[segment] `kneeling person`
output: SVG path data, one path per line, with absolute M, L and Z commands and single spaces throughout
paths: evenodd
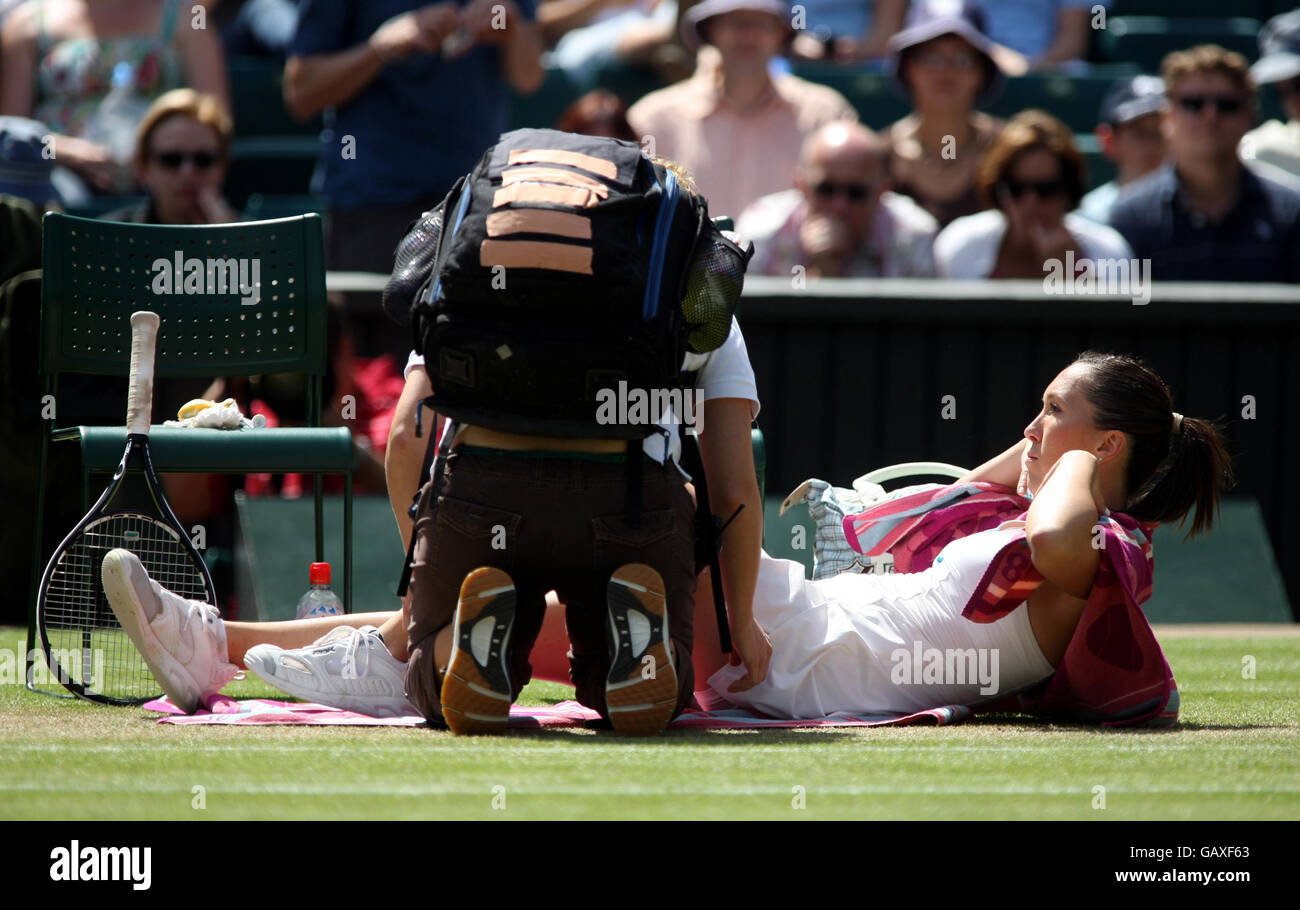
M 692 617 L 695 581 L 694 507 L 675 459 L 680 447 L 676 412 L 637 420 L 627 413 L 627 396 L 665 391 L 678 382 L 684 356 L 712 351 L 721 380 L 703 396 L 756 399 L 750 367 L 731 317 L 748 255 L 714 230 L 702 200 L 672 170 L 644 158 L 635 145 L 539 129 L 507 133 L 442 207 L 409 235 L 427 251 L 429 283 L 417 296 L 411 317 L 434 391 L 427 404 L 448 417 L 433 478 L 423 489 L 414 525 L 407 694 L 420 713 L 461 733 L 505 730 L 511 704 L 531 677 L 529 655 L 543 621 L 546 592 L 554 589 L 565 605 L 572 677 L 579 701 L 603 714 L 620 733 L 656 733 L 692 701 Z M 600 417 L 612 394 L 618 399 L 614 424 Z

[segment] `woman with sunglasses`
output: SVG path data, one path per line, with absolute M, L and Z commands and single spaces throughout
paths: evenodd
M 215 28 L 205 28 L 200 18 L 202 6 L 177 0 L 30 0 L 16 7 L 5 21 L 0 38 L 0 113 L 34 118 L 49 125 L 56 161 L 74 174 L 64 173 L 66 191 L 121 192 L 127 169 L 122 161 L 141 108 L 165 91 L 187 85 L 229 103 L 226 64 Z M 106 116 L 105 101 L 114 97 L 113 116 Z
M 1116 230 L 1074 214 L 1086 187 L 1086 167 L 1067 126 L 1043 111 L 1029 110 L 1014 116 L 980 164 L 976 186 L 994 208 L 955 220 L 936 237 L 934 250 L 936 269 L 940 277 L 1043 279 L 1053 263 L 1064 263 L 1071 252 L 1074 262 L 1131 259 L 1130 246 Z
M 1024 74 L 1028 64 L 1020 55 L 987 39 L 981 8 L 970 2 L 952 3 L 945 0 L 917 0 L 909 11 L 908 27 L 890 40 L 886 69 L 894 89 L 908 101 L 913 111 L 888 128 L 890 178 L 895 191 L 910 197 L 933 216 L 942 228 L 958 217 L 986 208 L 975 187 L 978 161 L 994 141 L 1003 123 L 975 109 L 998 96 L 1006 75 Z
M 214 96 L 200 94 L 191 89 L 176 89 L 161 96 L 150 106 L 139 125 L 133 164 L 136 178 L 147 194 L 145 202 L 107 214 L 106 220 L 177 225 L 227 223 L 239 220 L 239 216 L 222 197 L 221 189 L 226 173 L 232 134 L 232 123 L 220 101 Z

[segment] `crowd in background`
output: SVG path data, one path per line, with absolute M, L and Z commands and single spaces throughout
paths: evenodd
M 324 206 L 329 269 L 388 273 L 397 241 L 420 213 L 434 206 L 511 122 L 511 98 L 527 112 L 530 98 L 556 70 L 584 94 L 550 127 L 626 138 L 691 170 L 714 215 L 732 215 L 739 233 L 757 246 L 750 274 L 819 277 L 1042 278 L 1047 260 L 1150 259 L 1155 279 L 1296 282 L 1300 277 L 1300 9 L 1274 17 L 1260 34 L 1257 63 L 1215 45 L 1190 47 L 1166 56 L 1158 73 L 1117 78 L 1097 117 L 1096 138 L 1116 178 L 1091 188 L 1076 136 L 1051 110 L 1026 110 L 1004 121 L 983 111 L 1009 80 L 1033 72 L 1079 73 L 1086 69 L 1097 0 L 761 0 L 455 0 L 425 5 L 404 0 L 111 0 L 0 0 L 0 283 L 39 264 L 39 211 L 60 208 L 133 223 L 212 224 L 243 218 L 222 193 L 236 138 L 227 60 L 252 55 L 283 61 L 283 107 L 298 121 L 324 116 L 313 190 Z M 860 123 L 854 105 L 835 89 L 791 73 L 792 59 L 883 74 L 910 112 L 877 132 Z M 649 68 L 664 86 L 626 105 L 600 82 L 612 65 Z M 332 333 L 338 377 L 359 376 L 344 321 Z M 1277 92 L 1285 117 L 1258 125 L 1262 88 Z M 371 397 L 382 398 L 392 379 L 377 374 Z M 366 451 L 367 463 L 382 476 L 381 453 Z M 387 428 L 378 423 L 372 441 L 382 447 Z
M 822 277 L 1036 277 L 1060 253 L 1150 257 L 1157 279 L 1288 281 L 1296 279 L 1295 193 L 1300 184 L 1300 10 L 1275 17 L 1259 36 L 1260 58 L 1252 67 L 1238 54 L 1207 45 L 1166 56 L 1161 73 L 1117 79 L 1099 114 L 1095 135 L 1116 179 L 1090 188 L 1076 139 L 1051 110 L 1023 112 L 1008 122 L 983 112 L 1009 79 L 1034 71 L 1077 72 L 1089 52 L 1091 3 L 1078 0 L 812 0 L 792 6 L 784 0 L 475 0 L 436 3 L 259 0 L 182 3 L 176 0 L 0 2 L 0 188 L 41 208 L 90 209 L 110 219 L 173 224 L 218 223 L 242 217 L 221 195 L 235 142 L 226 59 L 256 55 L 283 60 L 283 106 L 299 121 L 325 115 L 313 190 L 327 215 L 327 263 L 330 269 L 387 273 L 396 240 L 415 216 L 433 206 L 510 122 L 509 100 L 525 108 L 550 71 L 589 91 L 552 126 L 621 136 L 692 171 L 716 214 L 730 215 L 759 248 L 754 273 Z M 840 92 L 790 73 L 791 59 L 881 72 L 911 111 L 877 133 L 857 124 L 858 112 Z M 650 67 L 669 83 L 626 106 L 596 81 L 614 65 Z M 1262 84 L 1276 90 L 1286 114 L 1256 128 Z

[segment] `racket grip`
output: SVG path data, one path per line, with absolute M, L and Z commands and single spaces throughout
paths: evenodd
M 156 338 L 160 322 L 159 315 L 149 311 L 137 311 L 131 315 L 132 339 L 128 396 L 127 429 L 130 434 L 148 434 L 151 419 Z

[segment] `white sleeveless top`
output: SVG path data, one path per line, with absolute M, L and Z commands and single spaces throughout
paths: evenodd
M 961 538 L 947 545 L 930 568 L 914 573 L 840 575 L 816 581 L 805 580 L 803 565 L 762 555 L 754 601 L 755 617 L 772 638 L 773 652 L 767 680 L 744 693 L 727 693 L 730 683 L 744 675 L 744 667 L 725 666 L 709 679 L 710 687 L 731 701 L 778 717 L 815 718 L 838 712 L 898 714 L 953 704 L 970 705 L 1011 694 L 1053 674 L 1054 669 L 1041 652 L 1031 630 L 1025 603 L 993 623 L 975 623 L 960 615 L 995 554 L 1018 532 L 1006 526 Z

